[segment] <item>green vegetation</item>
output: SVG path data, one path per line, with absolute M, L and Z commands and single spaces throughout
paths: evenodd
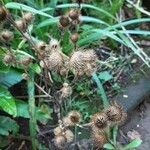
M 125 146 L 120 144 L 117 141 L 118 126 L 122 120 L 125 113 L 120 106 L 111 104 L 112 97 L 121 92 L 126 83 L 133 76 L 126 77 L 140 68 L 140 70 L 150 67 L 150 58 L 148 53 L 143 48 L 141 42 L 149 40 L 150 34 L 148 23 L 150 22 L 150 13 L 146 11 L 139 1 L 135 4 L 129 0 L 103 0 L 83 1 L 80 5 L 79 1 L 63 0 L 24 0 L 20 2 L 8 0 L 1 0 L 0 13 L 0 148 L 6 148 L 14 139 L 24 140 L 32 143 L 32 150 L 40 149 L 43 150 L 52 149 L 51 145 L 55 145 L 58 148 L 63 149 L 67 143 L 76 142 L 79 132 L 86 127 L 92 127 L 92 137 L 94 140 L 94 147 L 117 150 L 129 150 L 138 147 L 141 143 L 141 139 L 135 139 Z M 95 123 L 94 121 L 96 117 L 102 117 L 102 121 L 107 111 L 113 107 L 122 115 L 120 119 L 116 121 L 109 120 L 109 114 L 105 122 L 107 127 L 103 130 L 95 128 Z M 55 137 L 48 140 L 55 144 L 49 143 L 45 144 L 39 139 L 47 133 L 51 134 L 54 131 Z M 28 125 L 23 132 L 21 129 L 21 123 L 25 121 Z M 104 116 L 94 115 L 98 112 L 103 112 Z M 96 136 L 97 129 L 100 133 Z M 89 135 L 84 133 L 84 138 Z M 69 118 L 73 122 L 67 122 Z M 17 91 L 14 89 L 17 85 Z M 21 117 L 21 122 L 18 121 Z

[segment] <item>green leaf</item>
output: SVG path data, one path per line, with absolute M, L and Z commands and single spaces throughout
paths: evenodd
M 109 150 L 115 150 L 115 147 L 111 144 L 109 143 L 107 143 L 102 147 L 105 148 Z
M 51 113 L 54 111 L 47 106 L 49 105 L 44 104 L 42 105 L 41 105 L 39 109 L 37 111 L 36 116 L 37 120 L 39 120 L 42 124 L 46 124 L 48 120 L 49 119 L 53 119 L 51 117 Z
M 16 107 L 15 100 L 11 95 L 8 90 L 2 87 L 0 87 L 0 108 L 2 109 L 9 114 L 15 116 L 17 115 L 17 111 Z
M 22 80 L 22 72 L 19 71 L 19 70 L 12 68 L 11 67 L 7 73 L 0 73 L 0 85 L 3 87 L 8 88 L 14 85 L 15 84 L 16 84 Z
M 10 131 L 13 135 L 17 134 L 17 133 L 19 129 L 19 127 L 15 121 L 8 117 L 4 116 L 0 116 L 0 134 L 3 135 L 8 136 L 9 134 Z
M 40 28 L 54 24 L 56 24 L 59 20 L 59 18 L 57 17 L 51 19 L 47 19 L 43 21 L 37 25 L 37 29 Z
M 111 26 L 110 25 L 102 20 L 92 17 L 88 16 L 81 16 L 80 19 L 82 22 L 86 22 L 95 23 L 102 24 L 107 26 Z
M 100 72 L 98 76 L 98 78 L 106 82 L 107 81 L 108 81 L 114 78 L 113 77 L 108 71 L 102 71 L 104 72 Z
M 142 140 L 140 139 L 135 139 L 132 141 L 127 145 L 123 148 L 123 150 L 127 150 L 136 148 L 140 146 L 142 142 Z
M 6 66 L 1 60 L 0 63 L 0 73 L 7 73 L 9 70 L 10 66 Z
M 19 3 L 14 2 L 10 2 L 6 4 L 5 7 L 11 9 L 17 9 L 26 11 L 31 12 L 35 14 L 37 14 L 48 17 L 53 18 L 52 16 L 48 14 L 36 9 L 32 7 L 30 7 L 26 5 Z
M 51 119 L 52 108 L 51 110 L 47 105 L 43 104 L 40 108 L 36 107 L 36 119 L 42 123 L 45 123 L 49 120 L 47 119 Z M 29 111 L 29 107 L 28 103 L 25 102 L 21 100 L 16 100 L 17 113 L 17 117 L 21 117 L 29 119 L 30 118 Z
M 20 100 L 16 100 L 17 116 L 18 117 L 29 118 L 30 116 L 29 117 L 28 104 L 25 102 Z
M 97 83 L 97 91 L 100 96 L 102 99 L 103 104 L 104 108 L 107 108 L 109 105 L 109 101 L 108 100 L 104 89 L 100 79 L 98 77 L 96 73 L 94 72 L 92 75 L 92 80 L 95 81 L 96 85 Z
M 112 19 L 116 20 L 116 18 L 108 12 L 103 9 L 100 8 L 92 5 L 86 4 L 81 4 L 81 8 L 88 8 L 96 10 L 102 13 L 107 16 L 112 18 Z M 78 7 L 78 4 L 59 4 L 61 5 L 57 5 L 56 8 L 67 8 L 74 7 Z
M 36 72 L 34 73 L 40 74 L 41 73 L 41 69 L 39 65 L 37 64 L 30 64 L 29 68 L 33 70 L 32 71 Z
M 1 72 L 4 73 L 8 72 L 10 67 L 5 65 L 2 61 L 5 54 L 5 49 L 4 51 L 1 47 L 0 50 L 0 74 Z

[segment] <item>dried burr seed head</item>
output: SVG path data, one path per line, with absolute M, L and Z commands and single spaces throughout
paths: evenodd
M 72 20 L 71 24 L 74 26 L 78 25 L 78 23 L 79 25 L 81 21 L 78 19 L 74 20 Z
M 66 74 L 67 76 L 68 70 L 67 68 L 63 66 L 62 68 L 61 66 L 60 73 L 59 71 L 60 75 L 65 76 Z
M 27 66 L 32 62 L 32 58 L 27 56 L 22 58 L 21 57 L 20 63 L 25 66 Z
M 102 148 L 104 145 L 105 144 L 107 143 L 107 136 L 105 132 L 98 133 L 92 132 L 92 133 L 91 137 L 93 141 L 94 147 L 98 148 Z
M 93 49 L 89 49 L 89 50 L 84 51 L 83 59 L 88 62 L 92 62 L 97 60 L 98 58 L 94 50 Z
M 74 138 L 74 135 L 72 131 L 68 129 L 64 132 L 64 135 L 68 143 L 72 142 Z
M 69 112 L 67 116 L 71 121 L 73 124 L 76 124 L 80 122 L 81 118 L 81 114 L 77 111 L 73 111 Z
M 70 38 L 73 43 L 76 43 L 77 42 L 79 37 L 78 33 L 73 33 L 75 34 L 72 34 Z
M 2 31 L 0 35 L 0 39 L 5 42 L 8 42 L 13 39 L 14 35 L 13 32 L 12 32 L 8 30 L 3 30 L 5 31 Z
M 15 56 L 13 54 L 9 53 L 5 55 L 3 59 L 4 64 L 8 64 L 6 65 L 13 63 L 15 59 Z
M 69 112 L 67 116 L 63 118 L 63 125 L 66 127 L 73 126 L 80 122 L 81 118 L 81 114 L 77 111 L 72 111 L 70 112 Z
M 63 58 L 61 54 L 57 51 L 56 51 L 52 53 L 51 54 L 46 61 L 45 61 L 49 69 L 55 71 L 60 71 L 58 70 L 62 67 L 63 63 Z
M 31 22 L 33 19 L 33 14 L 30 12 L 26 12 L 28 13 L 23 14 L 23 18 L 27 24 Z
M 65 117 L 62 119 L 63 124 L 65 127 L 74 126 L 74 122 L 73 124 L 72 121 L 69 119 L 71 118 Z
M 80 10 L 76 9 L 71 9 L 69 12 L 69 17 L 73 20 L 77 20 L 78 19 L 80 14 Z
M 79 69 L 84 70 L 82 69 L 86 66 L 86 62 L 84 62 L 83 57 L 84 53 L 81 51 L 77 51 L 73 53 L 70 59 L 69 65 L 70 63 L 70 68 L 74 69 L 75 70 L 81 70 Z
M 66 98 L 70 96 L 71 96 L 72 92 L 72 87 L 68 85 L 70 84 L 66 83 L 63 83 L 63 86 L 61 90 L 60 89 L 61 93 L 61 98 Z
M 73 69 L 76 75 L 77 74 L 79 76 L 81 76 L 85 74 L 89 76 L 91 76 L 92 73 L 96 70 L 97 70 L 96 61 L 97 61 L 97 57 L 93 50 L 81 51 L 80 50 L 75 52 L 74 52 L 71 57 L 70 60 L 69 65 L 71 70 L 72 69 Z
M 60 48 L 60 44 L 58 40 L 56 39 L 51 39 L 49 43 L 49 47 L 51 51 L 52 49 L 52 51 L 57 49 L 58 51 Z
M 55 136 L 54 141 L 55 146 L 61 149 L 63 149 L 65 146 L 66 142 L 67 142 L 65 137 L 61 135 L 59 136 Z
M 43 41 L 38 41 L 36 44 L 36 45 L 37 50 L 41 51 L 39 50 L 44 51 L 46 47 L 46 43 Z
M 106 113 L 108 117 L 108 120 L 112 122 L 117 123 L 119 125 L 123 123 L 125 122 L 123 121 L 125 121 L 127 117 L 127 113 L 124 111 L 122 107 L 115 102 L 113 104 L 109 106 L 106 110 Z
M 63 129 L 62 131 L 62 127 L 61 129 L 59 126 L 54 129 L 54 134 L 55 136 L 62 135 Z
M 16 27 L 17 25 L 17 28 L 23 32 L 25 32 L 27 27 L 27 25 L 24 19 L 19 20 L 15 21 Z
M 61 16 L 59 20 L 60 25 L 65 28 L 66 26 L 67 28 L 70 24 L 70 21 L 68 17 L 66 16 Z
M 98 130 L 96 129 L 101 130 L 102 130 L 106 128 L 108 124 L 108 120 L 107 116 L 104 112 L 101 112 L 94 114 L 91 119 L 92 127 L 93 130 Z
M 5 7 L 1 6 L 0 7 L 0 23 L 6 19 L 7 17 L 8 12 L 7 11 Z

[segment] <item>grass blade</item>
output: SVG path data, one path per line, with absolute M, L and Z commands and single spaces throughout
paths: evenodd
M 96 82 L 98 89 L 99 90 L 97 90 L 99 95 L 101 96 L 104 108 L 107 108 L 109 106 L 109 102 L 106 95 L 105 91 L 101 82 L 98 77 L 96 73 L 94 72 L 92 75 L 92 79 Z
M 116 20 L 116 18 L 112 15 L 106 11 L 102 9 L 92 5 L 86 4 L 81 4 L 81 8 L 88 8 L 96 10 L 100 12 L 113 19 Z M 75 3 L 71 4 L 65 4 L 57 5 L 56 8 L 66 8 L 79 7 L 79 5 Z
M 54 17 L 50 15 L 41 11 L 42 10 L 38 10 L 32 7 L 30 7 L 26 5 L 19 3 L 13 2 L 9 2 L 11 3 L 7 3 L 5 6 L 7 7 L 5 8 L 14 9 L 22 10 L 34 13 L 34 14 L 38 14 L 46 17 L 52 18 Z

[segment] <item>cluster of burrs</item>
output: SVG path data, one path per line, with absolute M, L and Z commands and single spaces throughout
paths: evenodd
M 91 136 L 93 140 L 94 144 L 94 146 L 99 148 L 103 147 L 104 144 L 108 142 L 108 139 L 107 132 L 109 128 L 114 126 L 115 125 L 122 125 L 125 121 L 127 117 L 127 113 L 123 110 L 122 106 L 119 105 L 114 101 L 109 107 L 101 112 L 99 112 L 93 115 L 91 119 L 91 127 L 92 129 Z
M 65 115 L 64 119 L 63 117 L 61 121 L 59 121 L 59 126 L 54 129 L 54 135 L 55 135 L 54 139 L 54 143 L 56 147 L 60 149 L 64 149 L 64 148 L 66 145 L 67 144 L 73 141 L 74 139 L 74 135 L 73 133 L 69 128 L 78 124 L 81 120 L 81 114 L 77 111 L 72 111 L 68 113 L 66 117 Z

